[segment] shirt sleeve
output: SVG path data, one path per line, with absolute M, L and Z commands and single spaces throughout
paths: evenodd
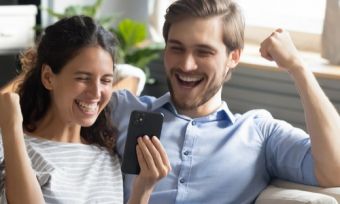
M 267 116 L 257 118 L 257 124 L 265 139 L 266 166 L 272 177 L 274 177 L 291 181 L 308 185 L 318 185 L 318 183 L 314 173 L 314 162 L 311 151 L 311 144 L 309 136 L 306 132 L 301 129 L 294 127 L 285 121 L 273 119 L 273 118 L 268 112 Z

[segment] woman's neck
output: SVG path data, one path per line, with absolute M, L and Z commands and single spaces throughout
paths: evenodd
M 66 124 L 63 122 L 54 117 L 53 116 L 52 118 L 50 114 L 47 114 L 46 116 L 37 123 L 37 128 L 31 134 L 38 137 L 50 140 L 69 143 L 84 143 L 81 138 L 80 133 L 81 127 L 80 125 L 76 125 Z

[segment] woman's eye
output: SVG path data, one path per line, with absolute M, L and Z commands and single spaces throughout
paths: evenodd
M 110 84 L 113 83 L 113 80 L 111 79 L 102 79 L 102 83 L 106 84 Z
M 89 79 L 89 77 L 77 77 L 76 80 L 83 81 L 88 81 Z

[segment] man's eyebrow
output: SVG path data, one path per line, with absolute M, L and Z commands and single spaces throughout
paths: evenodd
M 180 41 L 172 39 L 170 39 L 169 38 L 168 43 L 175 44 L 182 45 L 182 43 Z
M 212 46 L 205 44 L 199 44 L 195 46 L 197 47 L 197 48 L 210 50 L 215 51 L 217 51 L 217 49 Z
M 198 44 L 196 45 L 195 46 L 195 47 L 205 49 L 214 50 L 214 51 L 217 49 L 212 46 L 207 44 Z M 179 41 L 174 39 L 170 39 L 169 38 L 168 43 L 180 45 L 182 45 L 184 44 Z

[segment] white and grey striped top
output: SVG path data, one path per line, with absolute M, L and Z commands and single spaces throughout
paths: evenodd
M 113 157 L 106 149 L 91 145 L 58 142 L 36 138 L 35 137 L 25 136 L 25 140 L 27 151 L 31 160 L 33 169 L 36 171 L 37 177 L 42 189 L 46 203 L 61 204 L 75 204 L 112 203 L 123 204 L 123 187 L 122 176 L 120 168 L 120 162 L 117 155 Z M 4 184 L 4 163 L 2 139 L 0 134 L 0 203 L 6 203 Z

